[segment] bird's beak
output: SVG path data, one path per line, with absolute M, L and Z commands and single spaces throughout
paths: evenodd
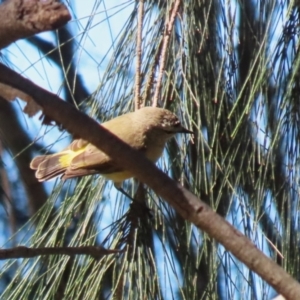
M 193 131 L 191 131 L 183 127 L 181 127 L 180 133 L 189 134 L 193 134 Z

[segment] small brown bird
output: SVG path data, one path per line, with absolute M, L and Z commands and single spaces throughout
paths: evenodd
M 150 160 L 155 163 L 162 154 L 167 141 L 177 133 L 193 133 L 184 128 L 177 117 L 173 113 L 166 109 L 151 107 L 145 107 L 133 112 L 122 115 L 106 122 L 101 125 L 133 148 L 143 153 Z M 51 179 L 59 175 L 63 175 L 62 179 L 77 177 L 94 174 L 100 174 L 113 181 L 116 187 L 120 188 L 123 181 L 134 176 L 133 174 L 116 165 L 110 157 L 92 144 L 82 139 L 76 139 L 65 149 L 55 154 L 38 156 L 31 161 L 30 168 L 36 170 L 36 178 L 41 182 Z

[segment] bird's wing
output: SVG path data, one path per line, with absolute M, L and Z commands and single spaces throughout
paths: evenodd
M 120 172 L 125 171 L 114 163 L 110 157 L 96 147 L 85 140 L 81 139 L 76 139 L 64 150 L 70 150 L 78 153 L 78 155 L 75 155 L 71 162 L 71 163 L 66 172 L 66 174 L 76 170 L 82 170 L 84 169 L 91 172 L 94 171 L 101 174 L 107 174 L 116 172 Z M 144 136 L 132 128 L 133 124 L 132 124 L 131 120 L 128 120 L 130 114 L 126 114 L 111 120 L 107 122 L 101 124 L 104 128 L 108 129 L 115 135 L 121 139 L 126 143 L 130 142 L 131 146 L 137 150 L 144 152 L 147 150 L 144 144 Z
M 95 169 L 97 166 L 98 173 L 101 173 L 100 167 L 104 169 L 108 168 L 108 164 L 111 164 L 111 159 L 103 152 L 93 145 L 87 141 L 83 139 L 76 139 L 63 151 L 70 150 L 75 152 L 71 162 L 68 169 L 74 170 L 85 169 Z M 76 156 L 76 151 L 78 153 Z
M 81 150 L 89 144 L 89 142 L 83 139 L 75 139 L 70 145 L 66 147 L 63 151 L 68 150 L 70 150 L 76 152 Z
M 108 174 L 116 172 L 120 172 L 124 171 L 124 169 L 116 165 L 111 158 L 92 144 L 87 144 L 85 151 L 81 152 L 73 158 L 70 165 L 68 169 L 71 170 L 87 169 L 94 170 L 101 174 Z M 141 147 L 139 150 L 136 146 L 135 149 L 144 152 L 146 147 Z
M 116 166 L 112 161 L 110 157 L 100 150 L 93 145 L 89 143 L 86 147 L 85 151 L 82 152 L 73 158 L 71 163 L 69 169 L 73 170 L 86 169 L 92 169 L 96 171 L 97 171 L 97 173 L 107 174 L 115 172 L 119 172 L 123 170 L 122 169 Z

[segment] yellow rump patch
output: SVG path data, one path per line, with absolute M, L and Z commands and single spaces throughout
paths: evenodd
M 69 167 L 72 161 L 76 156 L 80 154 L 86 150 L 85 146 L 84 148 L 81 149 L 77 151 L 72 151 L 70 150 L 59 153 L 60 154 L 59 161 L 60 165 L 65 168 Z

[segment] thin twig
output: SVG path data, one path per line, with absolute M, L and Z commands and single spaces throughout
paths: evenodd
M 138 19 L 137 38 L 136 53 L 136 64 L 135 85 L 135 110 L 136 110 L 140 109 L 141 103 L 140 89 L 141 83 L 141 66 L 142 46 L 142 32 L 143 28 L 144 10 L 144 0 L 140 0 L 139 2 Z
M 158 100 L 159 95 L 162 83 L 162 79 L 166 62 L 167 50 L 170 38 L 171 32 L 173 28 L 174 22 L 181 2 L 180 0 L 176 0 L 176 1 L 171 12 L 171 14 L 170 19 L 166 22 L 165 31 L 163 39 L 163 45 L 161 54 L 159 71 L 157 83 L 153 100 L 153 102 L 152 106 L 155 107 L 157 106 Z
M 151 70 L 147 70 L 148 75 L 149 73 L 147 81 L 145 85 L 143 101 L 145 104 L 148 99 L 151 91 L 153 87 L 153 81 L 156 68 L 156 67 L 159 63 L 159 55 L 161 51 L 162 47 L 162 43 L 163 41 L 161 40 L 158 47 L 157 47 L 158 49 L 154 57 L 154 61 Z
M 19 246 L 13 248 L 0 250 L 0 260 L 10 259 L 15 258 L 30 258 L 43 255 L 67 255 L 71 256 L 76 255 L 89 255 L 96 259 L 100 259 L 105 255 L 114 254 L 122 252 L 122 250 L 116 250 L 106 249 L 100 246 L 93 246 L 71 247 L 52 247 L 34 248 L 30 248 L 23 246 Z

